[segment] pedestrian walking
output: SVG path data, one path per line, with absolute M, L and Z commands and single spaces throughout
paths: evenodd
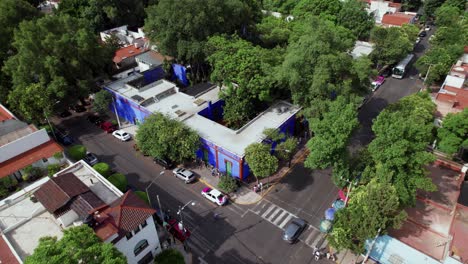
M 326 254 L 326 258 L 329 259 L 331 258 L 331 255 L 328 251 Z

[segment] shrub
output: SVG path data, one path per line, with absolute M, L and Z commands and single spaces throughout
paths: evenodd
M 96 171 L 106 178 L 111 174 L 111 170 L 110 166 L 107 163 L 101 162 L 98 163 L 93 166 L 93 167 Z
M 185 261 L 183 256 L 178 250 L 172 249 L 166 249 L 156 256 L 154 262 L 156 264 L 185 264 Z
M 6 177 L 2 179 L 2 183 L 4 186 L 6 188 L 10 190 L 14 189 L 18 184 L 18 182 L 16 178 Z
M 221 176 L 218 184 L 218 188 L 227 193 L 229 193 L 234 192 L 237 188 L 236 180 L 233 177 L 229 176 L 225 175 L 227 176 Z
M 147 194 L 145 193 L 147 192 L 140 191 L 136 191 L 135 193 L 138 197 L 144 201 L 149 205 L 150 205 Z
M 47 166 L 48 175 L 51 176 L 52 176 L 59 171 L 60 171 L 61 166 L 58 164 L 51 164 Z
M 23 177 L 22 175 L 23 180 L 28 181 L 33 181 L 38 178 L 42 176 L 43 176 L 43 169 L 39 167 L 34 167 L 30 165 L 31 166 L 27 166 L 23 171 L 24 171 Z
M 121 191 L 124 192 L 126 191 L 127 183 L 127 181 L 126 176 L 120 173 L 116 173 L 108 177 L 109 182 L 110 182 Z
M 58 160 L 61 160 L 63 157 L 63 153 L 62 152 L 58 152 L 54 154 L 53 157 Z
M 71 146 L 68 150 L 68 154 L 70 157 L 71 158 L 76 161 L 80 160 L 84 158 L 86 154 L 86 147 L 82 145 L 73 145 L 75 146 Z

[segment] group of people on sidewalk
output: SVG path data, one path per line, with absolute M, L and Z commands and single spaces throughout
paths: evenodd
M 317 261 L 321 259 L 324 255 L 327 259 L 334 261 L 336 261 L 335 255 L 329 252 L 323 253 L 322 253 L 320 249 L 316 246 L 314 246 L 313 251 L 314 259 Z

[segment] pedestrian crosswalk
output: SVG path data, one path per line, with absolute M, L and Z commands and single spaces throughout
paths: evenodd
M 259 216 L 274 225 L 283 230 L 285 229 L 287 225 L 293 218 L 297 218 L 298 216 L 278 206 L 271 202 L 264 199 L 253 208 L 249 210 L 253 213 Z M 315 246 L 323 248 L 327 242 L 324 238 L 326 236 L 314 227 L 308 224 L 307 227 L 298 239 L 311 248 Z

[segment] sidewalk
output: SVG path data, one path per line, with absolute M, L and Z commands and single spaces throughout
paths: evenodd
M 347 249 L 340 252 L 336 253 L 336 263 L 339 264 L 346 264 L 363 263 L 361 262 L 365 259 L 364 258 L 363 256 L 358 256 L 351 252 L 351 251 Z M 368 264 L 374 264 L 377 263 L 373 260 L 369 258 L 368 258 L 366 262 Z

